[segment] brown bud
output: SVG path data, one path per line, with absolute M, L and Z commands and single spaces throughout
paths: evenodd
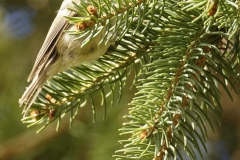
M 90 14 L 95 16 L 98 17 L 97 11 L 97 7 L 96 9 L 95 7 L 90 5 L 91 6 L 87 6 L 87 9 Z
M 145 130 L 141 132 L 140 135 L 140 139 L 143 139 L 147 137 L 148 136 L 148 132 L 149 131 Z
M 52 99 L 51 95 L 47 94 L 45 96 L 46 99 L 51 100 Z
M 76 23 L 75 26 L 77 30 L 83 30 L 87 28 L 87 26 L 85 22 L 78 22 L 80 23 Z
M 32 110 L 30 114 L 33 119 L 38 120 L 40 117 L 40 111 L 38 110 L 33 110 L 33 112 Z
M 57 110 L 55 109 L 50 109 L 48 115 L 49 120 L 53 119 L 57 112 Z
M 56 101 L 51 95 L 47 94 L 45 95 L 47 96 L 45 96 L 47 100 L 51 102 L 52 103 L 56 103 Z

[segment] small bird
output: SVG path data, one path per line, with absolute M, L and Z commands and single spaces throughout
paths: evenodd
M 51 26 L 44 42 L 38 54 L 31 72 L 28 78 L 28 82 L 32 80 L 31 84 L 29 86 L 24 93 L 19 101 L 20 106 L 25 105 L 23 110 L 23 114 L 26 115 L 30 107 L 42 89 L 47 80 L 55 75 L 60 72 L 65 70 L 70 67 L 78 66 L 85 62 L 89 62 L 93 61 L 97 59 L 106 52 L 113 42 L 113 40 L 111 40 L 105 43 L 105 42 L 100 43 L 106 32 L 106 28 L 101 30 L 101 32 L 90 40 L 87 44 L 81 47 L 83 41 L 88 35 L 82 37 L 82 38 L 75 40 L 76 35 L 70 35 L 64 32 L 66 30 L 75 31 L 79 30 L 77 26 L 72 24 L 69 24 L 65 16 L 70 17 L 76 16 L 76 13 L 68 9 L 71 8 L 73 10 L 74 6 L 73 2 L 80 5 L 80 1 L 85 1 L 83 0 L 64 0 Z

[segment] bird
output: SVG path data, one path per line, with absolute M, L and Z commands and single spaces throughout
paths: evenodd
M 83 63 L 87 62 L 91 62 L 98 59 L 98 58 L 106 53 L 107 49 L 111 46 L 114 40 L 109 41 L 100 43 L 104 36 L 107 29 L 103 28 L 100 33 L 95 36 L 86 44 L 82 46 L 82 43 L 88 35 L 83 35 L 80 39 L 76 39 L 76 35 L 71 35 L 63 31 L 67 30 L 72 31 L 77 31 L 80 29 L 76 25 L 68 23 L 68 21 L 65 17 L 81 16 L 76 13 L 70 9 L 74 9 L 74 3 L 79 5 L 81 1 L 87 2 L 84 0 L 63 0 L 60 8 L 49 30 L 41 48 L 36 58 L 34 65 L 30 74 L 27 80 L 30 84 L 25 91 L 19 101 L 20 106 L 24 105 L 23 114 L 27 115 L 28 111 L 42 89 L 47 80 L 48 80 L 58 73 L 67 69 L 71 67 L 79 66 Z

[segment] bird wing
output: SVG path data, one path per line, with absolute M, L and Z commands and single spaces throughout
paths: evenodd
M 63 32 L 67 27 L 68 25 L 67 21 L 64 16 L 68 16 L 71 17 L 75 15 L 75 12 L 68 10 L 68 8 L 72 8 L 73 7 L 73 3 L 71 2 L 79 3 L 79 0 L 64 0 L 57 15 L 54 20 L 51 26 L 43 44 L 39 52 L 32 70 L 28 78 L 28 81 L 32 80 L 34 76 L 38 74 L 42 69 L 48 61 L 48 58 L 51 57 L 53 51 L 57 43 Z

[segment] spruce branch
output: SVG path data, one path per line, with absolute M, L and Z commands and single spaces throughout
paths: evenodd
M 105 55 L 95 62 L 90 64 L 84 64 L 80 67 L 72 68 L 57 75 L 47 83 L 31 108 L 31 115 L 22 121 L 31 125 L 45 123 L 40 130 L 44 129 L 47 125 L 56 120 L 60 123 L 62 118 L 66 113 L 70 112 L 70 125 L 81 108 L 89 101 L 92 105 L 93 117 L 96 117 L 95 104 L 93 93 L 101 93 L 101 104 L 105 109 L 105 116 L 108 105 L 120 100 L 115 97 L 120 97 L 127 78 L 134 74 L 133 84 L 137 87 L 138 91 L 130 104 L 129 114 L 125 116 L 127 120 L 120 130 L 122 135 L 129 135 L 128 139 L 120 140 L 120 143 L 124 144 L 123 149 L 116 151 L 115 159 L 152 159 L 157 160 L 168 159 L 184 159 L 181 155 L 181 150 L 185 151 L 190 159 L 197 159 L 198 153 L 203 158 L 201 146 L 207 151 L 205 144 L 207 137 L 206 125 L 210 125 L 213 131 L 213 125 L 208 115 L 209 109 L 218 121 L 223 112 L 220 101 L 221 95 L 218 86 L 222 86 L 232 99 L 228 86 L 229 84 L 235 92 L 239 92 L 235 85 L 239 82 L 239 34 L 240 30 L 239 7 L 238 1 L 222 0 L 206 0 L 202 1 L 190 0 L 181 1 L 169 0 L 109 0 L 97 1 L 89 0 L 88 2 L 83 1 L 72 10 L 82 16 L 69 18 L 69 23 L 79 26 L 79 32 L 65 32 L 82 37 L 89 34 L 82 45 L 87 44 L 92 38 L 98 34 L 104 26 L 108 26 L 102 42 L 106 39 L 110 41 L 113 36 L 117 35 L 116 42 L 117 46 L 111 53 Z
M 153 50 L 150 56 L 155 60 L 150 63 L 143 66 L 146 67 L 148 72 L 142 73 L 144 78 L 139 80 L 137 87 L 139 91 L 131 103 L 132 107 L 127 118 L 129 122 L 124 124 L 124 127 L 120 130 L 125 134 L 132 134 L 131 138 L 119 142 L 126 144 L 124 149 L 118 151 L 122 155 L 115 155 L 120 159 L 153 159 L 159 160 L 172 157 L 174 160 L 178 155 L 182 160 L 179 149 L 181 148 L 186 151 L 190 159 L 197 159 L 196 151 L 203 157 L 200 149 L 200 145 L 204 145 L 206 138 L 206 121 L 212 126 L 207 114 L 207 110 L 211 109 L 217 120 L 222 113 L 220 101 L 221 95 L 218 89 L 218 84 L 222 85 L 231 96 L 226 86 L 228 82 L 235 90 L 232 79 L 236 79 L 236 69 L 231 65 L 231 61 L 236 63 L 236 52 L 229 52 L 233 45 L 231 38 L 235 33 L 223 32 L 229 29 L 221 26 L 214 16 L 218 17 L 222 14 L 220 10 L 217 14 L 218 1 L 214 1 L 210 8 L 206 2 L 191 1 L 183 2 L 178 5 L 165 6 L 164 12 L 168 15 L 158 41 L 159 43 L 153 46 Z M 201 132 L 200 136 L 196 131 L 195 127 L 199 128 Z M 207 5 L 206 9 L 204 8 L 197 9 L 196 6 L 204 6 Z M 224 1 L 220 1 L 221 5 L 227 5 Z M 193 148 L 197 149 L 194 152 Z

